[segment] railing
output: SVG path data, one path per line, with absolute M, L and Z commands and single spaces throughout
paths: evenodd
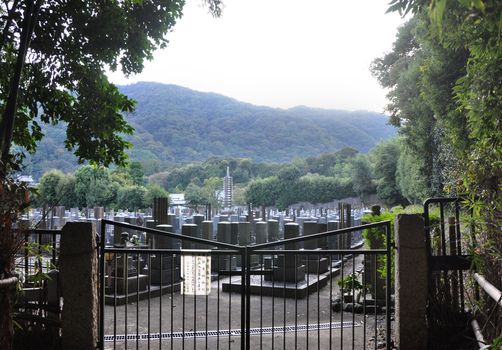
M 376 223 L 256 245 L 240 246 L 102 219 L 101 232 L 106 232 L 106 225 L 145 232 L 149 235 L 162 236 L 171 239 L 172 249 L 150 249 L 146 247 L 106 247 L 102 234 L 100 249 L 100 328 L 101 348 L 148 348 L 263 349 L 306 348 L 331 349 L 380 348 L 384 342 L 387 349 L 391 349 L 391 285 L 390 266 L 391 239 L 389 222 Z M 300 249 L 294 245 L 312 241 L 319 242 L 333 235 L 345 234 L 375 227 L 385 230 L 387 237 L 387 248 L 375 250 L 321 249 Z M 186 273 L 180 278 L 183 267 L 181 257 L 187 262 L 195 256 L 201 257 L 199 261 L 211 262 L 210 276 L 195 269 L 190 287 Z M 344 279 L 348 275 L 356 276 L 370 261 L 374 261 L 374 270 L 364 272 L 360 278 L 363 288 L 359 304 L 356 299 L 357 283 L 337 285 L 338 278 Z M 376 266 L 385 255 L 386 261 L 384 268 L 387 272 L 383 287 L 380 282 Z M 210 280 L 210 293 L 203 293 L 198 272 Z M 189 287 L 200 292 L 192 294 L 179 293 Z M 198 251 L 179 249 L 193 243 Z M 360 303 L 360 314 L 353 312 Z M 338 292 L 340 300 L 333 303 Z
M 25 246 L 19 252 L 16 258 L 16 270 L 22 273 L 25 280 L 29 276 L 35 274 L 37 269 L 41 269 L 45 272 L 57 267 L 59 247 L 59 242 L 62 230 L 40 229 L 24 230 L 24 240 L 19 244 Z M 34 243 L 36 244 L 29 247 L 29 245 Z M 41 266 L 37 266 L 41 263 Z
M 481 275 L 477 273 L 474 273 L 474 279 L 476 282 L 483 290 L 495 303 L 495 308 L 499 308 L 502 307 L 502 292 L 489 282 Z M 477 342 L 480 349 L 485 349 L 489 347 L 483 335 L 482 330 L 475 318 L 472 319 L 471 324 Z
M 59 335 L 61 307 L 61 296 L 58 279 L 59 242 L 61 235 L 61 230 L 33 229 L 19 233 L 23 236 L 19 244 L 21 248 L 15 258 L 16 272 L 20 275 L 23 289 L 16 299 L 13 316 L 21 329 L 46 329 L 50 327 L 55 331 L 50 333 L 55 342 Z

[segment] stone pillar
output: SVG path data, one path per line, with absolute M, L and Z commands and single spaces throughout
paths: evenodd
M 240 246 L 245 246 L 251 244 L 251 226 L 250 222 L 240 222 L 238 223 L 238 227 L 239 235 L 238 233 L 239 241 L 240 242 L 238 242 Z
M 217 232 L 217 241 L 225 243 L 231 243 L 231 226 L 230 222 L 225 221 L 218 223 Z M 219 270 L 236 270 L 236 257 L 228 255 L 218 255 L 219 259 Z M 218 270 L 218 263 L 213 267 L 213 271 Z
M 94 217 L 96 221 L 96 229 L 99 235 L 101 235 L 101 222 L 100 220 L 104 218 L 104 207 L 94 207 Z M 110 238 L 106 237 L 106 241 L 110 240 L 108 239 Z
M 192 220 L 193 224 L 197 225 L 197 237 L 202 237 L 202 223 L 204 220 L 204 215 L 196 214 L 195 213 L 192 217 Z
M 295 260 L 295 255 L 288 254 L 288 255 L 283 254 L 278 256 L 277 262 L 277 266 L 274 266 L 273 272 L 275 281 L 284 281 L 292 283 L 302 282 L 305 278 L 305 265 L 302 264 L 301 256 L 297 256 Z M 284 239 L 287 239 L 299 237 L 299 225 L 295 223 L 287 223 L 284 227 Z M 287 243 L 284 247 L 285 250 L 297 250 L 298 243 Z
M 279 239 L 279 222 L 276 220 L 268 220 L 267 223 L 268 237 L 268 241 L 273 242 L 278 241 Z
M 179 255 L 174 255 L 166 253 L 167 254 L 156 254 L 150 261 L 151 265 L 150 270 L 151 284 L 156 285 L 170 285 L 179 281 L 179 266 L 180 262 Z M 153 249 L 177 249 L 179 240 L 158 234 L 154 234 L 153 237 Z M 166 224 L 161 224 L 156 226 L 156 229 L 167 232 L 173 232 L 173 226 Z
M 146 241 L 149 247 L 152 248 L 153 248 L 153 243 L 155 239 L 156 234 L 147 233 L 146 236 Z M 146 220 L 145 225 L 147 228 L 154 229 L 156 225 L 154 220 L 152 219 L 148 219 L 150 220 Z
M 115 245 L 121 245 L 122 241 L 121 237 L 122 229 L 123 228 L 112 226 L 113 228 L 113 238 L 114 236 L 113 243 Z M 120 215 L 115 215 L 113 218 L 114 221 L 120 222 L 124 222 L 124 216 Z
M 153 249 L 176 249 L 174 239 L 173 239 L 169 237 L 158 234 L 155 234 L 153 240 Z M 165 224 L 161 224 L 156 226 L 156 229 L 167 232 L 173 233 L 173 229 L 172 225 Z
M 98 283 L 98 265 L 95 235 L 95 231 L 91 223 L 79 222 L 70 222 L 63 227 L 60 244 L 60 268 L 61 290 L 64 301 L 64 306 L 62 312 L 62 349 L 80 350 L 94 349 L 98 341 L 98 291 L 96 287 Z
M 255 233 L 256 237 L 255 242 L 257 244 L 269 242 L 268 241 L 267 223 L 263 221 L 257 221 L 255 225 Z
M 236 245 L 238 244 L 239 238 L 239 223 L 237 222 L 231 222 L 230 225 L 230 241 L 229 243 Z
M 305 263 L 307 267 L 307 272 L 315 274 L 327 272 L 329 268 L 328 263 L 329 263 L 327 258 L 321 255 L 307 255 L 306 258 Z M 304 230 L 302 236 L 306 236 L 322 232 L 326 232 L 327 224 L 319 224 L 316 222 L 307 221 L 303 223 Z M 310 249 L 320 250 L 328 245 L 325 237 L 321 239 L 308 240 L 304 242 L 304 249 Z
M 164 198 L 154 198 L 153 201 L 153 221 L 154 219 L 156 225 L 164 224 L 168 224 L 168 220 L 167 216 L 168 210 L 168 198 L 162 197 Z M 150 202 L 149 205 L 151 204 Z
M 424 234 L 424 220 L 421 215 L 413 214 L 398 214 L 395 220 L 395 241 L 397 248 L 395 260 L 395 302 L 396 328 L 395 332 L 398 349 L 421 350 L 427 349 L 426 307 L 428 290 L 427 273 L 427 258 Z
M 181 234 L 184 236 L 197 237 L 197 225 L 193 224 L 184 224 L 183 226 L 182 224 Z M 198 249 L 199 245 L 195 243 L 186 240 L 182 240 L 182 248 L 185 249 Z
M 202 238 L 208 240 L 212 240 L 214 239 L 213 234 L 213 222 L 208 220 L 202 222 Z M 206 245 L 205 249 L 209 249 L 211 247 L 207 246 Z
M 339 240 L 340 240 L 339 235 L 331 235 L 328 239 L 328 248 L 331 249 L 340 249 Z M 336 221 L 328 221 L 327 226 L 328 231 L 333 231 L 338 230 L 338 222 Z
M 179 224 L 177 220 L 177 218 L 175 214 L 168 214 L 167 217 L 167 224 L 171 225 L 173 230 L 172 232 L 175 233 L 179 233 Z

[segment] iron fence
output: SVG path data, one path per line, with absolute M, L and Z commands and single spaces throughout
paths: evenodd
M 107 225 L 144 232 L 148 235 L 159 235 L 172 240 L 173 249 L 152 249 L 147 246 L 106 246 L 103 234 L 100 243 L 100 280 L 99 287 L 100 305 L 99 344 L 102 349 L 163 349 L 239 349 L 258 349 L 313 348 L 322 349 L 391 348 L 391 243 L 390 222 L 376 223 L 261 244 L 241 246 L 106 220 L 102 220 L 101 232 L 106 232 Z M 348 234 L 375 227 L 385 230 L 387 237 L 385 249 L 364 250 L 334 249 L 290 249 L 292 245 L 309 241 L 319 242 L 333 235 Z M 208 285 L 201 288 L 198 268 L 191 272 L 196 274 L 189 279 L 183 263 L 195 258 L 207 263 L 204 278 Z M 383 288 L 379 284 L 379 268 L 386 271 Z M 362 271 L 369 260 L 375 261 L 371 271 Z M 187 294 L 187 289 L 198 290 L 206 288 L 206 292 Z M 180 248 L 194 242 L 198 250 Z M 358 283 L 345 279 L 350 274 Z M 340 279 L 349 282 L 337 284 Z

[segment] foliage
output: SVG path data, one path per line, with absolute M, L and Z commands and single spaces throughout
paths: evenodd
M 34 273 L 29 276 L 24 276 L 24 281 L 30 285 L 35 287 L 42 286 L 42 283 L 50 278 L 47 272 L 56 267 L 54 267 L 50 260 L 44 259 L 44 255 L 47 256 L 53 252 L 53 248 L 51 244 L 40 244 L 37 242 L 25 242 L 23 247 L 25 250 L 27 256 L 33 258 L 34 264 Z
M 10 176 L 0 177 L 0 267 L 0 278 L 9 277 L 14 267 L 14 256 L 21 247 L 19 234 L 14 231 L 14 226 L 19 214 L 29 205 L 28 200 L 28 189 L 26 184 L 17 182 Z M 0 172 L 6 172 L 5 167 Z
M 370 249 L 384 249 L 387 244 L 387 235 L 384 226 L 381 226 L 363 230 L 363 236 L 366 246 Z M 392 243 L 394 240 L 394 226 L 395 212 L 383 211 L 379 215 L 365 214 L 361 220 L 365 223 L 375 223 L 390 220 L 390 239 Z M 387 275 L 386 265 L 387 257 L 385 256 L 378 256 L 377 270 L 381 278 L 385 279 Z M 394 287 L 395 265 L 394 263 L 395 259 L 395 254 L 394 250 L 391 250 L 391 283 Z
M 134 185 L 128 187 L 120 188 L 117 194 L 117 204 L 116 204 L 119 208 L 123 208 L 131 211 L 135 211 L 142 208 L 146 208 L 149 204 L 146 201 L 147 190 L 142 186 Z
M 113 202 L 115 195 L 109 175 L 105 168 L 87 165 L 78 169 L 75 173 L 75 191 L 77 198 L 78 207 L 83 207 L 106 206 Z
M 351 176 L 353 189 L 356 194 L 362 199 L 364 200 L 366 196 L 370 194 L 375 192 L 375 185 L 372 177 L 372 173 L 371 166 L 367 158 L 363 157 L 357 157 L 352 163 L 352 172 Z
M 189 184 L 185 190 L 185 198 L 189 206 L 196 209 L 199 206 L 208 204 L 208 200 L 205 195 L 203 188 L 193 182 Z
M 342 289 L 343 289 L 345 294 L 352 295 L 352 291 L 362 291 L 364 287 L 362 283 L 360 282 L 355 274 L 350 274 L 341 279 L 340 278 L 337 282 L 338 286 Z
M 325 203 L 335 199 L 341 199 L 354 195 L 351 182 L 340 181 L 332 177 L 322 176 L 318 174 L 308 174 L 299 178 L 288 181 L 282 181 L 277 177 L 270 177 L 253 181 L 248 186 L 245 196 L 247 202 L 251 203 L 255 206 L 275 206 L 280 209 L 284 209 L 293 204 L 303 201 L 313 203 Z
M 154 198 L 168 198 L 169 195 L 168 192 L 158 185 L 154 184 L 148 184 L 146 187 L 145 201 L 146 207 L 153 207 L 153 204 Z
M 20 230 L 15 230 L 16 221 L 21 212 L 29 205 L 28 200 L 28 189 L 25 184 L 16 182 L 13 178 L 7 175 L 13 170 L 0 161 L 0 262 L 0 279 L 9 278 L 14 270 L 15 260 L 15 256 L 22 246 L 22 240 L 24 233 Z M 10 291 L 7 287 L 0 290 L 0 308 L 2 311 L 0 314 L 0 348 L 7 349 L 12 345 L 13 329 L 10 316 L 12 303 L 10 299 Z
M 133 161 L 128 164 L 128 165 L 126 169 L 128 174 L 131 176 L 134 185 L 143 185 L 145 184 L 143 167 L 141 163 L 137 161 Z
M 392 3 L 391 10 L 412 11 L 415 30 L 406 42 L 415 44 L 414 50 L 408 52 L 408 60 L 415 60 L 419 66 L 415 71 L 416 93 L 434 117 L 421 128 L 412 123 L 407 123 L 406 128 L 416 131 L 423 130 L 438 138 L 433 140 L 436 146 L 434 151 L 437 155 L 429 168 L 434 173 L 440 174 L 444 180 L 449 177 L 450 181 L 436 181 L 445 185 L 445 190 L 451 194 L 464 195 L 467 199 L 465 205 L 475 213 L 479 259 L 487 277 L 498 289 L 502 289 L 500 277 L 500 261 L 502 257 L 501 219 L 502 207 L 502 128 L 500 118 L 502 107 L 502 94 L 500 78 L 502 74 L 502 49 L 501 40 L 502 22 L 500 1 L 451 1 L 399 0 Z M 396 108 L 402 115 L 406 114 L 406 96 L 398 95 Z M 500 334 L 500 324 L 486 330 L 485 336 L 491 337 Z M 392 87 L 391 94 L 408 87 L 398 80 Z M 409 146 L 418 145 L 427 138 L 406 138 Z M 435 181 L 430 176 L 429 187 L 435 193 Z M 418 114 L 414 120 L 427 120 L 426 114 Z M 406 70 L 402 70 L 396 76 L 400 77 Z M 390 68 L 379 71 L 390 73 Z
M 380 143 L 372 150 L 371 154 L 374 164 L 374 173 L 377 180 L 377 194 L 379 198 L 383 200 L 385 204 L 389 205 L 400 204 L 405 204 L 406 202 L 399 189 L 396 180 L 397 163 L 400 156 L 400 148 L 397 140 L 391 140 L 391 141 Z
M 302 157 L 312 156 L 318 157 L 320 151 L 330 153 L 349 147 L 365 153 L 378 142 L 395 135 L 395 128 L 387 125 L 384 115 L 370 112 L 353 112 L 299 108 L 285 110 L 254 106 L 219 95 L 197 92 L 177 86 L 152 83 L 140 83 L 121 87 L 118 90 L 137 101 L 135 112 L 125 116 L 126 120 L 135 130 L 135 134 L 124 138 L 135 146 L 128 153 L 131 159 L 142 163 L 146 174 L 150 175 L 173 167 L 180 163 L 203 162 L 211 157 L 228 158 L 246 158 L 255 162 L 289 163 L 295 155 Z M 46 136 L 39 145 L 40 151 L 31 158 L 30 167 L 35 178 L 51 168 L 59 168 L 67 172 L 75 171 L 77 164 L 68 152 L 62 154 L 59 145 L 64 139 L 64 125 L 57 128 L 41 127 Z M 249 176 L 245 166 L 235 172 L 230 163 L 232 175 L 237 183 L 247 182 L 254 176 Z M 328 176 L 328 164 L 322 160 L 318 163 L 319 169 L 305 170 Z M 188 186 L 189 178 L 182 187 Z
M 39 199 L 44 203 L 50 206 L 58 205 L 61 200 L 60 184 L 64 176 L 63 172 L 54 169 L 45 173 L 40 180 L 40 183 L 38 187 Z
M 420 168 L 421 161 L 416 154 L 410 151 L 407 145 L 400 143 L 401 151 L 397 162 L 396 169 L 395 180 L 398 188 L 403 197 L 410 203 L 423 203 L 424 200 L 430 196 L 430 190 L 428 187 L 427 179 L 422 172 Z

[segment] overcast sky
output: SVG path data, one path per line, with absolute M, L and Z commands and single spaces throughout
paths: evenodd
M 288 108 L 299 105 L 315 107 L 382 112 L 386 104 L 385 92 L 371 75 L 369 68 L 371 61 L 391 49 L 397 28 L 403 21 L 398 14 L 385 14 L 389 0 L 224 0 L 225 7 L 221 18 L 213 18 L 202 5 L 202 0 L 187 0 L 183 17 L 168 36 L 170 43 L 166 49 L 157 51 L 153 61 L 147 62 L 143 73 L 126 79 L 119 73 L 110 74 L 111 80 L 118 84 L 128 84 L 140 81 L 153 81 L 180 85 L 196 90 L 220 93 L 242 101 L 265 106 Z

